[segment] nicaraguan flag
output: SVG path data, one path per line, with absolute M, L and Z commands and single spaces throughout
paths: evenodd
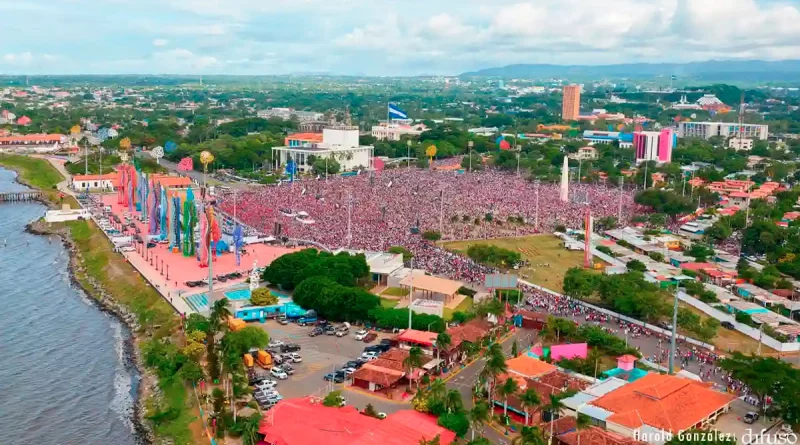
M 408 119 L 408 117 L 407 113 L 396 106 L 395 104 L 389 103 L 388 106 L 388 111 L 390 119 Z

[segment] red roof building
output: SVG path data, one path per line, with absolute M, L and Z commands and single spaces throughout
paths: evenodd
M 356 408 L 349 406 L 341 408 L 324 407 L 318 398 L 306 397 L 295 399 L 285 399 L 265 413 L 260 425 L 259 433 L 265 436 L 263 444 L 274 445 L 306 445 L 313 444 L 336 445 L 418 445 L 421 439 L 430 440 L 438 436 L 442 445 L 450 445 L 455 439 L 455 433 L 439 426 L 435 417 L 411 410 L 405 410 L 394 413 L 381 420 L 359 413 Z
M 48 145 L 66 142 L 66 136 L 59 134 L 28 134 L 26 135 L 17 135 L 0 137 L 0 146 L 7 145 Z
M 410 329 L 406 329 L 397 336 L 397 342 L 406 343 L 413 345 L 432 347 L 435 343 L 437 337 L 437 333 L 433 332 Z
M 33 122 L 32 121 L 29 117 L 25 116 L 23 116 L 18 119 L 17 120 L 17 125 L 26 126 L 31 124 Z
M 619 388 L 591 402 L 592 405 L 613 413 L 605 419 L 607 428 L 631 433 L 645 424 L 675 434 L 693 428 L 701 428 L 713 421 L 721 414 L 727 411 L 735 396 L 711 389 L 708 384 L 674 376 L 649 373 L 643 377 Z

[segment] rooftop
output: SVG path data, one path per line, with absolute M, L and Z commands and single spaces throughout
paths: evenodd
M 462 285 L 461 281 L 456 281 L 429 275 L 411 274 L 400 281 L 400 285 L 444 295 L 452 295 L 456 294 Z
M 621 387 L 593 401 L 592 405 L 615 413 L 606 420 L 631 428 L 635 428 L 645 424 L 674 433 L 686 430 L 732 402 L 735 396 L 715 391 L 703 383 L 673 376 L 650 373 L 644 377 Z
M 557 369 L 557 367 L 548 363 L 527 355 L 526 353 L 506 361 L 507 368 L 510 373 L 515 373 L 522 376 L 530 378 L 538 377 L 551 372 Z
M 434 332 L 422 331 L 411 329 L 406 329 L 398 335 L 397 340 L 403 342 L 413 343 L 425 346 L 433 346 L 435 343 L 438 334 Z

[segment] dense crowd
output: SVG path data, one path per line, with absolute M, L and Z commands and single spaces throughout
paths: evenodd
M 570 194 L 573 199 L 565 203 L 560 201 L 559 185 L 547 183 L 536 184 L 515 174 L 490 170 L 481 172 L 465 173 L 398 168 L 374 174 L 365 173 L 357 176 L 301 181 L 237 193 L 236 217 L 243 222 L 266 233 L 272 233 L 275 223 L 282 224 L 282 235 L 295 239 L 310 240 L 332 248 L 343 247 L 380 251 L 396 245 L 404 246 L 415 254 L 416 266 L 434 273 L 468 281 L 480 281 L 486 269 L 460 256 L 449 253 L 420 238 L 420 234 L 428 230 L 440 231 L 445 239 L 493 238 L 553 231 L 559 225 L 578 229 L 582 227 L 588 204 L 595 219 L 618 215 L 621 201 L 623 223 L 642 210 L 633 201 L 633 192 L 598 185 L 572 184 Z M 306 212 L 314 222 L 310 224 L 282 215 L 281 210 L 291 213 Z M 230 195 L 221 197 L 219 207 L 229 214 L 233 214 L 233 200 Z

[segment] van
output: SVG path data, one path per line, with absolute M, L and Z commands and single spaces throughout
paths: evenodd
M 272 356 L 267 352 L 260 349 L 257 353 L 256 360 L 259 365 L 260 366 L 265 369 L 271 369 L 273 364 Z

